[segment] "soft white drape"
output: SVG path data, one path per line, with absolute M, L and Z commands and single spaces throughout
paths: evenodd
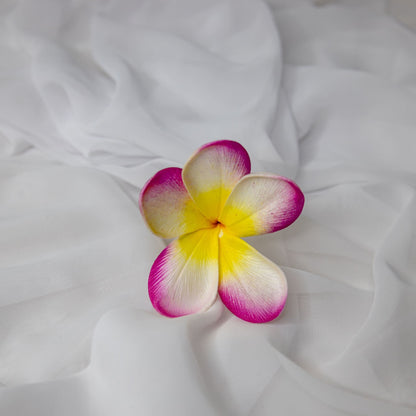
M 416 238 L 416 34 L 412 29 L 411 13 L 391 2 L 369 1 L 249 0 L 105 0 L 101 1 L 5 0 L 0 4 L 0 384 L 0 414 L 5 416 L 268 415 L 416 415 Z M 289 297 L 284 313 L 271 324 L 250 325 L 231 315 L 219 301 L 205 314 L 175 319 L 160 317 L 152 308 L 147 296 L 147 272 L 164 244 L 144 226 L 137 205 L 138 190 L 155 171 L 168 166 L 181 166 L 202 143 L 223 138 L 241 141 L 251 155 L 254 171 L 266 171 L 293 177 L 307 195 L 303 216 L 287 229 L 271 235 L 250 238 L 250 243 L 283 268 L 288 277 Z

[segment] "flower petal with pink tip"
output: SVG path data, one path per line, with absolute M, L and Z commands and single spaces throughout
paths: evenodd
M 288 226 L 296 220 L 302 211 L 304 204 L 304 195 L 296 184 L 289 179 L 279 176 L 268 174 L 251 174 L 242 178 L 236 186 L 227 200 L 220 216 L 219 221 L 225 226 L 227 230 L 237 236 L 243 237 L 274 232 Z
M 280 268 L 257 251 L 243 240 L 224 231 L 220 233 L 219 244 L 219 294 L 224 304 L 233 314 L 246 321 L 256 323 L 269 322 L 278 316 L 283 309 L 287 298 L 287 283 L 285 275 Z
M 171 167 L 162 170 L 156 173 L 144 186 L 140 194 L 139 205 L 141 212 L 151 230 L 157 235 L 163 238 L 173 238 L 202 228 L 213 227 L 213 224 L 203 216 L 191 198 L 184 185 L 182 179 L 182 169 Z
M 211 228 L 194 232 L 181 237 L 169 244 L 156 259 L 150 271 L 148 286 L 150 300 L 157 311 L 168 317 L 176 317 L 204 311 L 209 308 L 216 298 L 218 287 L 218 228 Z
M 210 220 L 216 222 L 225 202 L 236 184 L 242 177 L 250 172 L 250 160 L 247 152 L 242 145 L 233 141 L 223 140 L 210 143 L 202 147 L 189 159 L 184 168 L 182 174 L 184 183 L 191 196 L 203 214 Z

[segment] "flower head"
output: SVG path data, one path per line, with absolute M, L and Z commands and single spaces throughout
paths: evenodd
M 147 224 L 154 233 L 163 238 L 176 238 L 159 255 L 151 268 L 148 285 L 150 299 L 155 309 L 165 316 L 176 317 L 204 311 L 212 305 L 218 294 L 227 308 L 238 317 L 249 322 L 267 322 L 277 317 L 285 305 L 287 294 L 286 277 L 280 268 L 244 241 L 242 237 L 274 232 L 288 226 L 297 219 L 303 209 L 304 197 L 297 185 L 287 178 L 270 174 L 250 174 L 251 167 L 248 153 L 238 142 L 223 140 L 205 144 L 189 159 L 184 168 L 166 168 L 156 173 L 145 185 L 140 194 L 140 210 Z

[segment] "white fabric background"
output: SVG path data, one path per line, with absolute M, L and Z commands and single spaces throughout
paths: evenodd
M 6 416 L 265 415 L 416 415 L 416 287 L 416 193 L 416 55 L 415 10 L 409 2 L 273 0 L 268 4 L 255 0 L 104 0 L 100 1 L 4 0 L 0 3 L 0 383 L 0 414 Z M 288 305 L 279 319 L 264 325 L 248 324 L 231 315 L 218 301 L 208 313 L 171 320 L 157 315 L 147 297 L 147 274 L 152 263 L 165 244 L 146 230 L 137 207 L 138 188 L 159 168 L 182 165 L 201 143 L 223 138 L 239 140 L 251 154 L 254 171 L 267 171 L 293 177 L 307 195 L 304 213 L 292 227 L 272 235 L 250 238 L 250 242 L 287 272 L 289 287 Z

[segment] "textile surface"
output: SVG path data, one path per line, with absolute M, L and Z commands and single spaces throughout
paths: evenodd
M 222 415 L 385 415 L 416 416 L 416 238 L 416 35 L 411 5 L 383 1 L 235 0 L 105 0 L 101 1 L 3 0 L 0 7 L 0 414 L 5 416 Z M 250 153 L 254 172 L 269 172 L 293 178 L 305 193 L 306 203 L 302 216 L 290 227 L 274 234 L 246 239 L 287 274 L 289 293 L 286 308 L 279 318 L 269 324 L 248 324 L 233 316 L 219 301 L 206 313 L 175 319 L 164 318 L 152 309 L 147 293 L 148 271 L 166 242 L 152 235 L 143 222 L 136 202 L 143 183 L 160 168 L 182 165 L 201 144 L 218 139 L 238 140 Z

